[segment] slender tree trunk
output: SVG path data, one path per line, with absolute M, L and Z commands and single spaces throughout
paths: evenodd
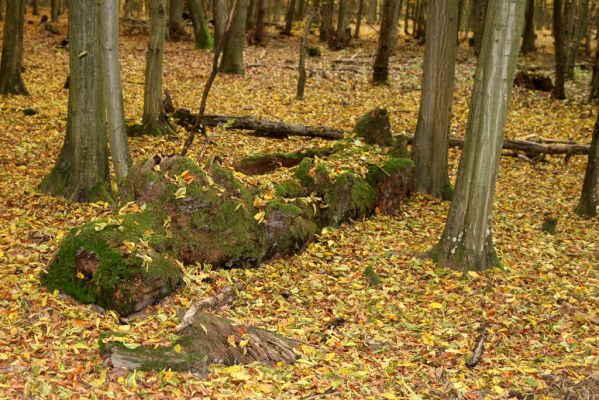
M 407 35 L 409 34 L 409 18 L 411 6 L 411 2 L 410 0 L 406 0 L 406 7 L 404 19 L 404 34 Z
M 351 32 L 348 36 L 347 28 L 348 16 L 348 0 L 339 0 L 338 11 L 337 27 L 334 38 L 330 46 L 333 49 L 338 50 L 346 47 L 349 43 L 351 39 Z
M 574 70 L 583 35 L 587 28 L 587 24 L 589 4 L 589 0 L 575 0 L 566 22 L 566 23 L 573 28 L 569 31 L 570 36 L 567 42 L 568 46 L 567 58 L 566 75 L 567 79 L 573 79 L 574 75 Z
M 474 0 L 472 4 L 473 4 L 474 42 L 475 54 L 480 54 L 483 38 L 485 26 L 485 21 L 488 4 L 489 0 Z
M 593 133 L 583 185 L 580 199 L 575 211 L 578 215 L 589 217 L 595 217 L 597 214 L 597 194 L 599 187 L 599 114 L 596 122 Z
M 377 20 L 377 18 L 378 0 L 368 0 L 367 21 L 368 23 L 372 25 L 376 24 Z
M 315 12 L 318 10 L 314 6 L 314 13 L 311 9 L 312 7 L 308 4 L 304 25 L 304 29 L 300 43 L 299 59 L 298 70 L 299 75 L 298 79 L 298 83 L 296 95 L 296 100 L 303 100 L 307 75 L 305 66 L 306 52 L 311 27 Z
M 201 0 L 189 0 L 189 8 L 194 30 L 195 44 L 197 49 L 211 49 L 214 45 L 214 41 L 210 32 L 208 26 L 203 5 Z
M 448 174 L 448 140 L 450 129 L 453 94 L 457 40 L 458 0 L 429 0 L 427 29 L 426 36 L 427 37 L 424 64 L 424 74 L 422 84 L 422 94 L 418 121 L 413 143 L 413 157 L 415 164 L 414 184 L 416 192 L 426 193 L 438 198 L 449 200 L 452 194 Z
M 440 264 L 460 270 L 482 270 L 499 264 L 493 244 L 492 235 L 492 207 L 506 120 L 523 26 L 526 0 L 490 0 L 483 42 L 476 73 L 466 133 L 466 142 L 460 161 L 455 193 L 450 208 L 445 228 L 439 243 L 431 252 L 433 259 Z
M 124 115 L 124 103 L 121 83 L 119 53 L 119 12 L 118 1 L 101 1 L 100 33 L 101 43 L 103 94 L 105 104 L 108 135 L 113 164 L 116 176 L 119 183 L 123 182 L 127 175 L 131 164 L 131 159 L 128 146 L 125 120 Z
M 144 96 L 144 110 L 142 122 L 142 133 L 152 135 L 162 135 L 172 133 L 172 130 L 166 118 L 162 104 L 162 83 L 164 50 L 167 20 L 166 17 L 166 0 L 150 0 L 150 21 L 149 38 L 146 65 Z
M 394 11 L 396 6 L 397 0 L 384 0 L 382 8 L 382 19 L 379 37 L 378 46 L 373 68 L 373 82 L 375 85 L 388 84 L 389 75 L 389 70 L 388 66 L 390 57 L 395 46 L 397 37 L 393 37 L 393 31 Z
M 536 51 L 535 44 L 534 14 L 535 8 L 535 0 L 527 0 L 527 4 L 525 18 L 525 23 L 524 34 L 522 43 L 521 52 L 524 54 L 534 53 Z
M 213 4 L 214 24 L 214 40 L 215 48 L 218 48 L 221 41 L 224 35 L 225 30 L 227 21 L 228 9 L 227 0 L 214 0 Z
M 32 15 L 38 16 L 39 14 L 39 5 L 38 0 L 32 0 L 31 4 L 32 6 Z
M 362 21 L 364 9 L 364 1 L 366 0 L 359 0 L 358 13 L 357 13 L 355 30 L 354 33 L 354 38 L 358 39 L 360 36 L 361 21 Z
M 323 0 L 321 7 L 321 13 L 320 32 L 319 41 L 325 43 L 330 42 L 332 38 L 333 26 L 333 20 L 334 0 Z
M 594 99 L 599 98 L 599 46 L 597 46 L 595 53 L 593 69 L 591 84 L 591 88 L 590 92 L 589 101 L 590 102 Z M 597 32 L 599 32 L 599 18 L 595 17 L 595 21 Z
M 563 5 L 562 0 L 554 0 L 553 19 L 553 31 L 555 42 L 555 85 L 553 95 L 554 99 L 566 99 L 565 89 L 566 69 L 566 51 L 564 42 L 565 38 L 563 24 Z
M 246 28 L 245 24 L 246 20 L 246 14 L 248 11 L 248 0 L 238 0 L 234 17 L 232 23 L 230 32 L 227 37 L 224 47 L 222 60 L 220 66 L 220 72 L 227 73 L 237 74 L 241 75 L 244 74 L 244 59 L 243 52 L 245 44 L 245 34 Z
M 266 0 L 258 0 L 256 21 L 254 34 L 255 44 L 259 45 L 263 44 L 265 39 L 265 30 L 266 8 Z
M 61 0 L 51 0 L 51 21 L 54 22 L 58 22 L 61 10 Z
M 183 14 L 184 5 L 183 0 L 169 0 L 169 5 L 167 13 L 168 17 L 168 29 L 166 33 L 166 39 L 169 40 L 176 41 L 180 40 L 182 36 L 184 36 L 183 18 L 182 14 Z
M 289 6 L 286 15 L 286 23 L 285 28 L 282 33 L 282 34 L 291 36 L 290 35 L 292 30 L 295 12 L 296 2 L 296 0 L 290 0 L 289 2 Z
M 0 0 L 0 22 L 3 21 L 4 21 L 4 17 L 5 5 L 4 0 Z
M 253 31 L 255 27 L 255 16 L 256 0 L 249 0 L 248 9 L 248 11 L 246 17 L 246 30 L 249 31 Z
M 45 192 L 63 196 L 71 200 L 82 202 L 104 200 L 110 197 L 108 153 L 101 68 L 99 2 L 95 0 L 70 1 L 68 22 L 69 28 L 69 46 L 70 83 L 68 107 L 67 131 L 64 143 L 56 164 L 48 176 L 46 175 L 39 188 Z
M 2 56 L 0 63 L 0 94 L 6 94 L 27 95 L 29 94 L 25 86 L 22 75 L 24 22 L 25 6 L 25 0 L 12 0 L 7 2 L 6 7 L 6 18 L 3 37 Z
M 420 7 L 416 16 L 417 20 L 417 28 L 415 32 L 414 38 L 421 43 L 425 41 L 425 34 L 426 24 L 425 11 L 427 8 L 427 0 L 420 0 Z

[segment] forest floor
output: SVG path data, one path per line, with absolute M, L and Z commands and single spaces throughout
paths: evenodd
M 188 267 L 187 286 L 162 303 L 151 307 L 147 318 L 123 325 L 114 313 L 102 313 L 40 286 L 38 278 L 68 230 L 111 211 L 107 204 L 75 204 L 40 193 L 35 187 L 50 170 L 61 147 L 65 131 L 68 91 L 62 88 L 68 72 L 68 52 L 56 46 L 62 37 L 48 34 L 33 16 L 27 18 L 25 41 L 25 81 L 32 96 L 0 98 L 0 356 L 0 398 L 242 398 L 501 399 L 510 395 L 520 398 L 562 398 L 559 387 L 576 384 L 598 370 L 598 305 L 599 221 L 578 218 L 573 212 L 581 189 L 585 157 L 547 157 L 547 162 L 534 164 L 512 157 L 502 157 L 494 214 L 494 240 L 504 268 L 463 275 L 437 266 L 419 256 L 438 241 L 449 204 L 419 195 L 408 200 L 395 218 L 383 215 L 325 230 L 302 254 L 272 261 L 256 269 L 215 271 L 200 267 Z M 378 105 L 389 109 L 394 132 L 414 132 L 418 110 L 423 47 L 402 39 L 393 61 L 390 86 L 372 88 L 370 82 L 370 59 L 375 49 L 374 35 L 339 53 L 324 49 L 322 58 L 310 58 L 307 65 L 317 73 L 308 79 L 305 101 L 295 101 L 297 38 L 275 37 L 273 32 L 266 47 L 248 47 L 246 76 L 218 76 L 208 103 L 208 113 L 244 115 L 352 129 L 357 117 Z M 296 365 L 214 367 L 207 379 L 176 372 L 131 372 L 110 369 L 102 362 L 97 343 L 101 331 L 121 331 L 138 343 L 167 343 L 175 339 L 176 310 L 215 292 L 232 281 L 245 285 L 240 300 L 221 313 L 235 320 L 270 329 L 306 342 Z M 540 137 L 589 143 L 596 114 L 586 100 L 591 72 L 577 67 L 575 80 L 567 85 L 570 101 L 553 101 L 549 94 L 514 88 L 506 138 Z M 177 106 L 196 110 L 211 63 L 210 52 L 193 50 L 190 42 L 168 43 L 165 56 L 165 83 Z M 219 154 L 227 165 L 249 152 L 295 149 L 324 143 L 297 137 L 280 141 L 248 136 L 241 132 L 216 130 L 209 133 L 215 144 L 208 146 L 209 154 Z M 127 118 L 133 123 L 141 121 L 146 43 L 144 36 L 122 37 L 122 64 Z M 476 58 L 466 47 L 459 50 L 452 134 L 464 136 Z M 186 134 L 165 138 L 138 138 L 130 140 L 134 161 L 158 153 L 179 153 Z M 482 361 L 474 370 L 464 367 L 482 324 L 488 324 L 489 335 Z M 551 74 L 552 58 L 544 48 L 538 56 L 520 59 L 519 65 L 536 66 Z M 539 229 L 546 213 L 559 217 L 556 235 L 548 235 Z M 381 288 L 370 288 L 362 272 L 371 265 L 383 278 Z M 335 59 L 356 59 L 343 72 L 336 69 Z M 451 175 L 454 179 L 459 151 L 450 150 Z M 26 106 L 40 110 L 36 116 L 23 116 Z M 259 184 L 264 177 L 247 178 L 248 184 Z M 196 156 L 201 146 L 197 141 L 191 155 Z

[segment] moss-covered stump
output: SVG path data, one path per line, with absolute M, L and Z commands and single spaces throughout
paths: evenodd
M 379 108 L 375 108 L 362 116 L 358 121 L 354 129 L 354 133 L 359 137 L 363 138 L 368 144 L 377 144 L 383 146 L 392 146 L 394 142 L 391 131 L 391 127 L 388 113 L 386 109 Z
M 265 153 L 251 154 L 241 159 L 237 160 L 234 164 L 234 169 L 247 175 L 257 175 L 270 173 L 281 167 L 290 168 L 299 165 L 304 158 L 313 158 L 317 156 L 327 156 L 332 154 L 338 150 L 339 146 L 305 149 L 297 151 L 284 153 Z
M 142 346 L 137 347 L 124 344 L 118 340 L 119 336 L 105 335 L 100 339 L 100 350 L 111 362 L 114 367 L 119 368 L 146 370 L 157 370 L 170 369 L 174 371 L 191 371 L 197 374 L 207 374 L 209 365 L 216 364 L 232 365 L 259 362 L 269 364 L 275 364 L 279 362 L 293 363 L 296 359 L 296 355 L 292 349 L 300 343 L 290 339 L 285 338 L 273 332 L 243 324 L 235 324 L 230 320 L 200 311 L 195 315 L 193 324 L 187 327 L 181 332 L 179 340 L 173 345 L 164 347 Z
M 232 172 L 211 161 L 204 169 L 192 160 L 178 156 L 156 157 L 136 164 L 123 185 L 122 195 L 131 201 L 109 220 L 91 222 L 69 233 L 41 280 L 50 289 L 58 289 L 85 303 L 94 303 L 126 316 L 158 301 L 176 289 L 181 282 L 181 272 L 174 260 L 179 260 L 186 264 L 205 263 L 224 268 L 255 266 L 267 259 L 290 254 L 302 249 L 322 227 L 369 216 L 376 209 L 391 212 L 409 194 L 412 167 L 411 160 L 391 157 L 381 166 L 371 165 L 364 176 L 348 169 L 333 175 L 319 158 L 304 158 L 296 168 L 294 178 L 274 184 L 274 191 L 252 193 L 235 178 Z

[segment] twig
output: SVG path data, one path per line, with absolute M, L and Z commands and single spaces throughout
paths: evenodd
M 185 313 L 181 319 L 181 323 L 176 326 L 175 330 L 178 332 L 191 325 L 194 323 L 194 316 L 199 311 L 208 308 L 215 308 L 218 306 L 228 302 L 237 297 L 237 292 L 244 287 L 240 284 L 235 285 L 231 285 L 224 288 L 218 293 L 199 302 L 193 303 Z
M 215 79 L 218 73 L 220 55 L 231 30 L 233 18 L 234 18 L 236 10 L 237 0 L 234 0 L 228 18 L 224 34 L 217 47 L 214 53 L 212 70 L 204 89 L 202 97 L 199 111 L 194 122 L 193 128 L 185 142 L 180 156 L 185 156 L 194 141 L 196 132 L 199 130 L 206 137 L 206 131 L 205 126 L 201 123 L 205 110 L 209 93 Z M 205 148 L 207 142 L 204 145 Z
M 473 368 L 481 362 L 484 351 L 485 342 L 487 339 L 487 333 L 486 331 L 488 326 L 485 322 L 479 329 L 479 336 L 477 337 L 475 345 L 472 352 L 472 355 L 469 360 L 466 361 L 465 365 L 469 368 Z

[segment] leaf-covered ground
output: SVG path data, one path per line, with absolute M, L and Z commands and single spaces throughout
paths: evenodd
M 560 398 L 556 382 L 565 372 L 573 385 L 598 370 L 598 306 L 599 222 L 578 218 L 573 212 L 582 182 L 585 158 L 548 157 L 548 163 L 532 164 L 509 156 L 502 159 L 494 217 L 494 239 L 505 268 L 463 275 L 437 267 L 419 256 L 438 240 L 449 204 L 419 196 L 409 199 L 398 217 L 379 216 L 325 231 L 302 254 L 274 261 L 254 270 L 213 271 L 189 267 L 186 287 L 162 304 L 152 307 L 147 318 L 123 325 L 113 313 L 104 314 L 40 287 L 38 278 L 68 229 L 111 211 L 103 204 L 73 204 L 40 193 L 35 187 L 52 166 L 64 138 L 68 92 L 62 88 L 68 71 L 68 52 L 56 46 L 61 37 L 50 35 L 30 16 L 25 37 L 25 78 L 31 97 L 0 97 L 0 380 L 0 398 L 299 398 L 392 398 L 495 399 L 535 394 L 540 398 Z M 305 102 L 295 101 L 297 39 L 271 38 L 266 48 L 249 47 L 246 53 L 246 76 L 219 76 L 209 99 L 208 113 L 251 115 L 293 122 L 328 125 L 350 129 L 359 115 L 378 105 L 390 109 L 394 132 L 413 132 L 416 124 L 423 48 L 403 40 L 394 59 L 391 86 L 374 88 L 369 83 L 369 60 L 375 48 L 373 35 L 356 47 L 335 54 L 323 48 L 323 57 L 307 62 L 316 74 L 308 80 Z M 206 380 L 183 373 L 129 372 L 107 368 L 98 353 L 97 341 L 101 331 L 115 330 L 127 333 L 131 343 L 164 343 L 175 339 L 176 310 L 210 294 L 232 281 L 245 285 L 241 300 L 222 313 L 238 321 L 255 324 L 304 341 L 297 365 L 216 367 Z M 506 136 L 510 138 L 538 137 L 589 142 L 595 113 L 585 101 L 589 72 L 578 68 L 575 81 L 567 87 L 573 99 L 557 103 L 547 94 L 515 89 Z M 178 106 L 195 110 L 210 66 L 211 53 L 191 50 L 191 43 L 169 43 L 166 49 L 165 82 Z M 146 38 L 135 36 L 122 38 L 122 59 L 127 119 L 140 122 L 142 105 Z M 209 153 L 220 155 L 229 166 L 235 158 L 253 151 L 289 150 L 318 143 L 296 138 L 281 142 L 256 138 L 232 131 L 213 131 Z M 459 51 L 453 134 L 464 135 L 475 58 L 465 47 Z M 130 143 L 135 161 L 158 152 L 167 154 L 179 151 L 185 137 L 181 134 L 168 138 L 136 138 Z M 482 363 L 472 370 L 464 367 L 482 324 L 487 322 L 489 336 Z M 557 233 L 552 236 L 539 231 L 545 214 L 559 216 Z M 362 272 L 371 265 L 382 277 L 382 288 L 370 288 Z M 551 69 L 551 54 L 520 60 L 520 64 Z M 22 108 L 38 108 L 38 115 L 25 117 Z M 452 177 L 459 153 L 451 150 Z M 334 62 L 352 57 L 352 63 Z M 195 145 L 192 156 L 199 152 L 200 144 Z

